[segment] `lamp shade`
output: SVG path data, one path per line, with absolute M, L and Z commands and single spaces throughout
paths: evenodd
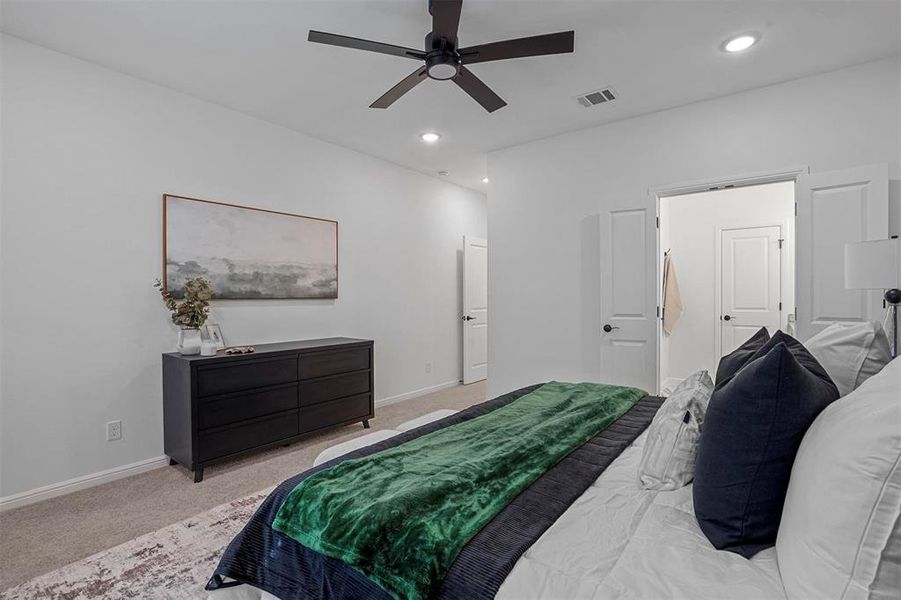
M 897 238 L 850 243 L 845 245 L 845 289 L 891 289 L 901 287 L 901 239 Z

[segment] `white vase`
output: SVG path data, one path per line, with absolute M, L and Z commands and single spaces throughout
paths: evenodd
M 179 330 L 177 346 L 178 352 L 183 355 L 196 355 L 200 353 L 202 340 L 201 339 L 200 329 L 184 328 Z

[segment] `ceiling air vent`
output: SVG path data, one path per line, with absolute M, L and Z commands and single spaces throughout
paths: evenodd
M 616 94 L 613 89 L 608 87 L 595 91 L 593 91 L 577 97 L 578 102 L 585 107 L 589 107 L 613 101 L 616 99 Z

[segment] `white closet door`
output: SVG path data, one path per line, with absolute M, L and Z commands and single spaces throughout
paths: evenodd
M 781 225 L 762 227 L 726 229 L 721 230 L 721 270 L 719 295 L 721 308 L 717 349 L 717 358 L 732 352 L 764 326 L 772 333 L 780 328 L 781 316 L 781 246 L 782 238 Z
M 488 323 L 487 264 L 488 243 L 486 239 L 469 236 L 465 236 L 464 240 L 463 323 L 463 382 L 467 384 L 486 379 L 488 367 L 487 357 Z
M 796 276 L 798 337 L 802 342 L 833 322 L 858 322 L 880 318 L 881 309 L 880 293 L 870 291 L 846 290 L 844 286 L 844 245 L 849 242 L 888 238 L 888 167 L 884 164 L 804 175 L 798 179 L 797 198 Z
M 621 208 L 608 210 L 601 214 L 600 233 L 601 302 L 602 318 L 600 364 L 601 382 L 634 386 L 653 393 L 657 388 L 656 359 L 656 288 L 652 287 L 655 276 L 655 215 L 647 208 Z

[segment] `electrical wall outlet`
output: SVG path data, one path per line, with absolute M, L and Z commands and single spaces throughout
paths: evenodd
M 430 362 L 426 362 L 425 365 L 425 373 L 431 373 L 432 369 L 432 363 Z
M 116 441 L 122 439 L 122 423 L 120 419 L 115 421 L 111 421 L 106 424 L 107 437 L 107 441 Z

